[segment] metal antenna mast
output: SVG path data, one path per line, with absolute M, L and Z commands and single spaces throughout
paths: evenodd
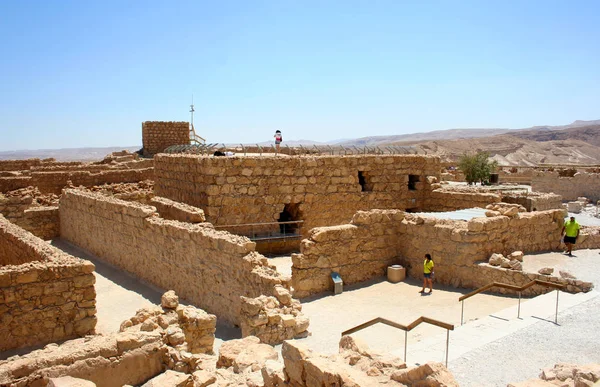
M 192 95 L 192 104 L 190 105 L 191 121 L 191 125 L 193 129 L 193 121 L 195 109 L 194 110 L 193 94 Z

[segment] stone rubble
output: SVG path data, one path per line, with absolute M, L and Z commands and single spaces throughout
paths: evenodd
M 513 383 L 508 384 L 508 387 L 554 387 L 558 386 L 563 387 L 579 387 L 596 386 L 600 384 L 600 364 L 594 364 L 580 365 L 565 363 L 558 363 L 552 368 L 543 369 L 538 379 L 531 379 L 526 381 Z

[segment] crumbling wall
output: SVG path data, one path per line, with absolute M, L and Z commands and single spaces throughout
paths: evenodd
M 94 265 L 87 261 L 73 257 L 55 248 L 0 216 L 0 338 L 0 351 L 48 343 L 93 333 L 96 322 L 95 314 Z
M 425 204 L 426 211 L 452 211 L 477 207 L 484 208 L 489 204 L 496 203 L 501 201 L 500 195 L 493 193 L 488 193 L 480 192 L 475 189 L 465 189 L 461 190 L 445 187 L 441 187 L 433 190 Z
M 99 387 L 108 387 L 128 385 L 140 385 L 147 380 L 163 371 L 163 360 L 166 355 L 166 349 L 163 345 L 163 340 L 160 332 L 131 332 L 127 332 L 96 336 L 68 341 L 60 345 L 52 344 L 41 350 L 34 351 L 26 355 L 8 359 L 0 362 L 0 385 L 5 386 L 35 387 L 40 386 L 46 386 L 49 378 L 68 376 L 92 381 Z
M 562 197 L 553 193 L 531 192 L 509 192 L 502 193 L 502 201 L 506 203 L 512 203 L 521 205 L 527 209 L 527 211 L 543 211 L 553 209 L 562 209 Z
M 30 232 L 41 239 L 48 240 L 57 237 L 59 233 L 59 228 L 58 207 L 54 206 L 41 206 L 35 202 L 33 196 L 25 194 L 6 197 L 0 193 L 0 214 L 13 223 Z
M 430 253 L 436 265 L 436 281 L 458 287 L 478 287 L 480 283 L 473 270 L 475 262 L 487 260 L 492 253 L 506 254 L 519 250 L 525 252 L 545 251 L 554 249 L 560 237 L 564 214 L 563 210 L 553 210 L 530 213 L 517 213 L 514 217 L 500 216 L 473 219 L 469 221 L 448 220 L 417 216 L 397 210 L 374 210 L 366 212 L 358 211 L 350 224 L 332 227 L 314 228 L 308 239 L 302 240 L 301 253 L 292 256 L 292 282 L 296 298 L 334 289 L 330 276 L 332 271 L 340 272 L 344 283 L 353 283 L 383 275 L 388 264 L 398 263 L 407 267 L 410 276 L 422 279 L 424 254 Z
M 210 222 L 216 225 L 232 225 L 263 222 L 276 222 L 285 208 L 293 212 L 292 220 L 303 220 L 302 233 L 316 226 L 325 226 L 348 222 L 356 211 L 375 208 L 390 209 L 422 209 L 430 190 L 431 182 L 436 181 L 439 174 L 439 161 L 437 157 L 409 155 L 321 156 L 305 156 L 221 157 L 161 154 L 155 157 L 156 195 L 202 208 Z M 409 182 L 409 175 L 417 176 L 419 181 Z
M 188 122 L 147 121 L 142 123 L 142 133 L 143 151 L 145 156 L 151 156 L 162 152 L 168 147 L 174 145 L 184 145 L 190 143 L 189 133 L 191 129 Z
M 273 287 L 278 284 L 289 287 L 289 278 L 281 276 L 274 267 L 269 265 L 267 259 L 254 251 L 255 245 L 249 239 L 200 225 L 162 219 L 158 215 L 156 208 L 133 202 L 128 202 L 94 193 L 66 189 L 60 201 L 61 237 L 89 251 L 104 260 L 130 273 L 163 289 L 173 289 L 183 298 L 231 323 L 240 324 L 240 296 L 253 297 L 273 294 Z
M 160 197 L 152 197 L 149 204 L 156 208 L 162 218 L 166 219 L 192 223 L 201 223 L 206 221 L 204 213 L 202 209 L 182 203 L 176 202 L 166 198 Z
M 5 177 L 0 177 L 0 192 L 5 192 L 27 187 L 32 186 L 38 187 L 41 192 L 60 194 L 61 190 L 68 185 L 69 180 L 75 186 L 83 186 L 90 187 L 96 185 L 115 183 L 136 182 L 154 178 L 154 168 L 142 168 L 140 169 L 121 169 L 103 170 L 95 173 L 91 171 L 67 171 L 45 172 L 32 172 L 25 176 Z
M 533 191 L 548 192 L 552 192 L 556 194 L 561 195 L 563 200 L 568 201 L 573 201 L 580 197 L 586 197 L 593 202 L 600 200 L 600 173 L 589 173 L 581 172 L 577 173 L 572 177 L 560 177 L 558 172 L 536 172 L 533 176 L 531 185 Z

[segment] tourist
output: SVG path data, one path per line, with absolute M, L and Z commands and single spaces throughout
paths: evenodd
M 427 253 L 426 255 L 425 253 L 424 268 L 424 274 L 423 287 L 420 293 L 425 293 L 425 289 L 428 284 L 429 287 L 429 292 L 426 293 L 432 293 L 432 277 L 434 273 L 433 269 L 434 267 L 434 263 L 429 253 Z
M 276 152 L 279 153 L 280 149 L 280 144 L 282 141 L 282 135 L 280 130 L 276 130 L 274 137 L 275 138 Z
M 579 235 L 580 229 L 580 225 L 575 221 L 575 217 L 571 216 L 569 221 L 566 222 L 563 227 L 561 232 L 561 236 L 564 235 L 564 239 L 563 240 L 568 250 L 564 252 L 571 256 L 572 256 L 572 249 Z

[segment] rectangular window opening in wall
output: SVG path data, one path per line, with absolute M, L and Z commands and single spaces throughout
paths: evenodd
M 411 190 L 416 190 L 416 183 L 419 182 L 419 176 L 417 175 L 409 175 L 408 184 L 408 189 Z
M 369 185 L 368 178 L 364 171 L 358 171 L 358 177 L 359 183 L 361 187 L 361 191 L 364 192 L 372 191 L 372 187 L 370 183 Z

